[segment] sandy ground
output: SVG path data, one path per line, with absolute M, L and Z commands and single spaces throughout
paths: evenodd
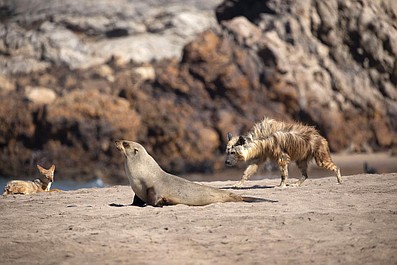
M 115 186 L 107 188 L 96 188 L 56 193 L 45 193 L 28 196 L 10 196 L 0 198 L 0 264 L 234 264 L 397 264 L 397 173 L 376 175 L 357 175 L 345 176 L 343 185 L 338 185 L 334 177 L 307 180 L 302 187 L 281 189 L 273 187 L 279 183 L 279 179 L 268 179 L 247 182 L 247 189 L 234 190 L 236 193 L 278 200 L 278 203 L 227 203 L 196 207 L 180 205 L 161 208 L 147 207 L 141 208 L 132 206 L 112 207 L 110 203 L 129 204 L 133 194 L 129 186 Z M 230 181 L 218 181 L 205 183 L 217 187 L 227 187 L 235 183 Z

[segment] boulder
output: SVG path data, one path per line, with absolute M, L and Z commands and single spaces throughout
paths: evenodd
M 30 101 L 36 104 L 49 104 L 53 102 L 56 98 L 57 97 L 56 93 L 52 90 L 48 88 L 42 87 L 33 87 L 29 86 L 25 88 L 25 90 L 26 98 Z

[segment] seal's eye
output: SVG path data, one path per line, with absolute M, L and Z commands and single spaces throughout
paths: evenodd
M 129 146 L 129 144 L 127 142 L 123 142 L 122 144 L 124 148 L 128 148 Z

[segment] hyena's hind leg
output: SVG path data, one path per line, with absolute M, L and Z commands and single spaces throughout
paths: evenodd
M 336 177 L 339 184 L 343 183 L 342 182 L 341 174 L 340 172 L 340 168 L 335 165 L 331 158 L 330 152 L 328 146 L 328 144 L 325 139 L 324 140 L 319 148 L 320 149 L 316 152 L 314 157 L 317 165 L 324 168 L 335 172 Z
M 307 170 L 308 166 L 308 161 L 306 160 L 302 160 L 300 161 L 296 161 L 296 164 L 301 172 L 302 176 L 294 185 L 299 186 L 301 186 L 304 181 L 308 178 Z
M 288 154 L 282 153 L 284 154 L 280 154 L 277 159 L 277 163 L 279 167 L 281 175 L 281 181 L 279 187 L 281 188 L 285 188 L 288 184 L 288 167 L 290 160 L 290 158 Z

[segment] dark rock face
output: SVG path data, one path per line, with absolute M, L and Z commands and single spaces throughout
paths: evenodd
M 130 103 L 125 99 L 110 95 L 103 94 L 96 90 L 76 90 L 56 99 L 50 104 L 41 104 L 30 102 L 22 96 L 12 96 L 2 97 L 0 113 L 0 119 L 2 124 L 0 141 L 2 155 L 0 159 L 2 174 L 13 175 L 28 175 L 32 173 L 25 165 L 35 163 L 55 163 L 59 174 L 78 179 L 83 176 L 96 177 L 106 177 L 112 174 L 112 166 L 119 161 L 117 152 L 113 147 L 113 140 L 119 138 L 135 139 L 140 129 L 141 121 L 137 113 L 130 108 Z
M 6 43 L 0 43 L 0 62 L 4 66 L 0 75 L 0 175 L 28 175 L 33 163 L 55 163 L 60 177 L 99 177 L 112 182 L 125 181 L 121 159 L 113 145 L 115 139 L 128 139 L 141 142 L 165 170 L 175 172 L 220 170 L 223 166 L 226 132 L 244 133 L 265 115 L 284 120 L 296 119 L 316 126 L 329 141 L 332 151 L 367 151 L 388 149 L 395 144 L 397 125 L 397 8 L 393 1 L 291 1 L 232 1 L 223 2 L 215 11 L 220 27 L 214 26 L 198 35 L 182 49 L 182 57 L 149 55 L 142 60 L 137 60 L 142 50 L 129 49 L 127 38 L 135 38 L 131 16 L 126 16 L 116 24 L 88 23 L 102 13 L 91 13 L 84 18 L 70 17 L 67 12 L 55 20 L 38 20 L 38 13 L 31 17 L 40 28 L 23 27 L 13 20 L 13 12 L 8 12 L 6 23 L 0 27 L 0 35 L 6 33 Z M 192 20 L 202 18 L 202 13 L 191 18 L 170 8 L 162 17 L 158 11 L 143 20 L 148 43 L 163 43 L 151 34 L 159 33 L 163 37 L 174 30 L 181 39 L 179 27 L 163 28 L 175 21 L 182 25 L 193 25 Z M 93 47 L 98 46 L 101 52 L 108 48 L 126 47 L 123 53 L 98 58 Z M 35 56 L 37 40 L 49 42 L 40 52 L 40 56 Z M 197 34 L 198 29 L 185 28 L 185 34 Z M 107 10 L 116 14 L 134 11 L 126 8 L 121 12 Z M 205 2 L 193 1 L 197 5 L 205 5 L 204 10 L 209 10 Z M 142 63 L 127 63 L 131 58 Z M 98 9 L 107 5 L 101 0 Z M 49 12 L 61 12 L 52 7 Z M 91 40 L 94 35 L 98 43 Z

